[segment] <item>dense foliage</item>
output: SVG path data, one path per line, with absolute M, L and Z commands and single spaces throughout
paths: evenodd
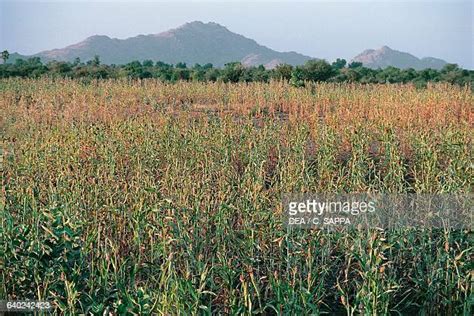
M 239 62 L 229 63 L 223 68 L 215 68 L 212 64 L 188 66 L 184 63 L 178 63 L 174 65 L 146 60 L 142 62 L 134 61 L 124 65 L 102 65 L 97 55 L 93 60 L 83 63 L 78 59 L 71 63 L 54 61 L 43 64 L 39 58 L 31 58 L 27 60 L 18 59 L 11 63 L 0 65 L 0 78 L 19 77 L 37 78 L 43 76 L 65 77 L 72 78 L 118 78 L 127 77 L 136 79 L 153 78 L 168 82 L 175 82 L 181 80 L 207 82 L 221 81 L 226 82 L 267 82 L 272 79 L 279 80 L 288 80 L 293 86 L 303 86 L 307 81 L 322 82 L 377 83 L 412 83 L 419 87 L 426 87 L 427 82 L 445 82 L 460 85 L 474 85 L 474 71 L 462 69 L 454 64 L 448 64 L 442 70 L 427 69 L 419 71 L 412 69 L 400 69 L 393 67 L 382 69 L 372 69 L 363 67 L 361 63 L 353 62 L 349 64 L 343 59 L 338 59 L 331 64 L 323 60 L 310 60 L 304 65 L 295 67 L 287 64 L 280 65 L 273 69 L 266 69 L 262 66 L 254 67 L 245 67 Z
M 474 96 L 469 88 L 443 84 L 429 84 L 426 90 L 407 85 L 373 85 L 305 82 L 306 86 L 298 89 L 286 82 L 258 83 L 205 83 L 180 81 L 172 85 L 155 79 L 135 80 L 7 79 L 0 79 L 0 122 L 4 133 L 1 207 L 0 212 L 0 297 L 12 299 L 45 299 L 54 302 L 55 314 L 134 315 L 310 315 L 472 315 L 472 232 L 445 228 L 356 229 L 344 231 L 288 230 L 283 223 L 281 195 L 288 192 L 468 193 L 473 191 L 472 105 Z M 223 70 L 226 78 L 236 80 Z

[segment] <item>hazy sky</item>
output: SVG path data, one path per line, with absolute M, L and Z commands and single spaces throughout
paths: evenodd
M 101 34 L 119 38 L 125 38 L 143 34 L 158 33 L 191 21 L 200 20 L 206 22 L 213 21 L 228 27 L 231 31 L 241 34 L 280 52 L 293 50 L 311 56 L 333 60 L 338 57 L 350 59 L 367 48 L 377 48 L 386 45 L 398 50 L 410 52 L 418 57 L 434 56 L 473 70 L 473 0 L 466 0 L 362 1 L 355 0 L 337 1 L 267 1 L 263 0 L 243 1 L 175 1 L 171 2 L 159 1 L 142 2 L 138 1 L 18 1 L 0 0 L 0 49 L 23 54 L 32 54 L 44 50 L 63 47 L 81 41 L 90 35 Z

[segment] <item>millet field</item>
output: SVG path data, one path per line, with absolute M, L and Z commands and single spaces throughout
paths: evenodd
M 473 296 L 473 237 L 470 229 L 423 228 L 324 230 L 288 230 L 283 221 L 282 194 L 299 192 L 472 193 L 474 177 L 473 151 L 474 95 L 470 88 L 435 83 L 422 90 L 410 85 L 308 83 L 299 89 L 284 82 L 258 83 L 208 83 L 188 82 L 164 83 L 157 80 L 124 80 L 17 79 L 0 79 L 0 117 L 2 138 L 0 224 L 0 298 L 51 300 L 57 314 L 132 314 L 136 315 L 241 314 L 287 315 L 310 314 L 365 315 L 403 314 L 440 315 L 472 315 Z

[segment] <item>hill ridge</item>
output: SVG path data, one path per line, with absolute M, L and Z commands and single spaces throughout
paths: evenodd
M 193 21 L 172 29 L 155 34 L 139 35 L 123 39 L 112 38 L 106 35 L 93 35 L 80 42 L 62 48 L 43 51 L 32 56 L 39 57 L 44 61 L 56 60 L 61 61 L 72 61 L 77 57 L 83 60 L 90 60 L 97 54 L 103 63 L 110 64 L 124 64 L 132 61 L 149 59 L 173 64 L 183 62 L 192 65 L 196 63 L 203 64 L 210 63 L 218 67 L 224 66 L 227 62 L 240 61 L 246 66 L 266 65 L 270 68 L 280 63 L 287 63 L 293 65 L 302 64 L 313 57 L 293 52 L 279 52 L 259 44 L 254 40 L 233 32 L 226 27 L 214 22 L 205 23 L 200 21 Z
M 367 49 L 352 59 L 352 61 L 361 62 L 366 67 L 375 69 L 380 68 L 385 68 L 391 66 L 402 69 L 413 68 L 416 70 L 420 70 L 428 68 L 440 69 L 448 63 L 440 58 L 428 57 L 419 58 L 409 53 L 395 50 L 386 45 L 385 45 L 378 49 Z

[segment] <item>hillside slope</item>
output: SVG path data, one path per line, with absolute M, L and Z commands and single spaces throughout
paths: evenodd
M 412 68 L 419 70 L 429 68 L 436 69 L 440 69 L 448 63 L 441 59 L 431 57 L 419 58 L 408 53 L 394 50 L 387 46 L 384 46 L 376 50 L 372 49 L 366 50 L 352 59 L 353 61 L 360 62 L 366 67 L 375 69 L 380 68 L 385 68 L 391 66 L 403 69 Z
M 259 44 L 253 40 L 232 32 L 217 23 L 206 23 L 195 21 L 162 33 L 149 35 L 141 35 L 125 39 L 116 39 L 101 35 L 92 36 L 81 42 L 64 48 L 40 52 L 34 56 L 39 57 L 44 61 L 56 60 L 63 61 L 72 61 L 77 57 L 84 61 L 90 60 L 96 55 L 100 56 L 102 62 L 108 64 L 123 64 L 135 60 L 142 61 L 148 59 L 155 61 L 161 61 L 174 64 L 180 62 L 184 62 L 190 65 L 197 63 L 203 64 L 210 63 L 216 66 L 220 67 L 229 62 L 240 61 L 245 65 L 250 66 L 263 64 L 270 68 L 281 63 L 286 63 L 294 65 L 302 64 L 312 57 L 292 52 L 278 52 Z

